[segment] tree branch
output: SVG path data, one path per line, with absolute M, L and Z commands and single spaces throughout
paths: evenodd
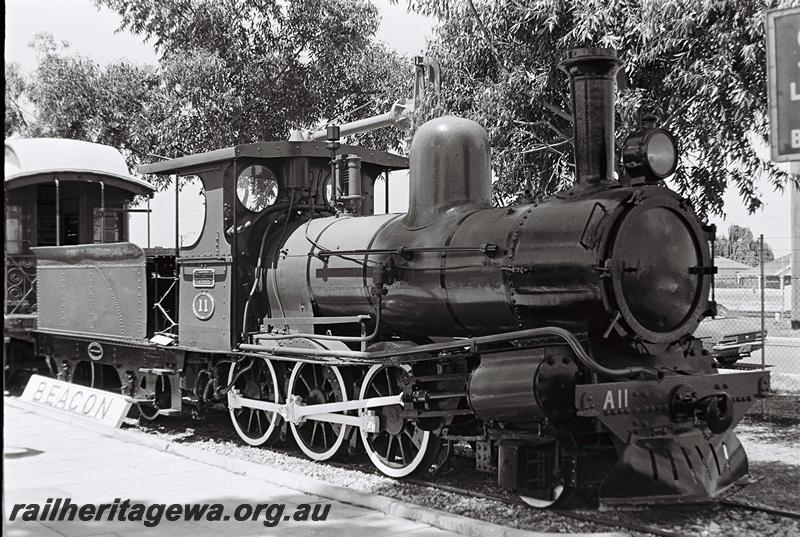
M 518 120 L 514 120 L 513 123 L 520 125 L 531 126 L 529 127 L 543 126 L 547 127 L 558 135 L 561 140 L 570 140 L 572 137 L 568 136 L 550 122 L 545 120 L 535 121 L 537 122 L 531 122 Z
M 571 115 L 561 110 L 555 106 L 545 101 L 540 100 L 541 106 L 547 110 L 555 114 L 570 123 L 572 123 L 573 119 Z
M 491 52 L 501 70 L 505 68 L 504 64 L 494 45 L 494 39 L 489 29 L 485 25 L 472 0 L 468 0 L 468 4 L 480 27 Z

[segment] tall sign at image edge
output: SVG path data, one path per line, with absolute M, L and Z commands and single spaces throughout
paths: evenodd
M 800 161 L 800 7 L 794 8 L 768 11 L 766 15 L 767 67 L 770 131 L 770 140 L 772 160 L 776 162 Z
M 770 131 L 770 140 L 772 160 L 776 162 L 792 162 L 790 173 L 794 174 L 796 180 L 800 175 L 800 7 L 768 11 L 766 15 L 767 66 Z M 800 188 L 790 184 L 790 217 L 792 294 L 791 301 L 791 328 L 800 331 Z

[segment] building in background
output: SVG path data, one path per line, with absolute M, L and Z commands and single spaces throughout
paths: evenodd
M 747 271 L 752 268 L 751 266 L 725 257 L 714 257 L 714 264 L 717 268 L 718 271 L 715 279 L 718 286 L 734 286 L 738 284 L 737 276 L 741 273 Z
M 791 253 L 764 263 L 763 271 L 765 282 L 765 287 L 771 289 L 782 289 L 783 287 L 791 285 Z M 749 284 L 759 288 L 762 269 L 760 265 L 758 265 L 738 274 L 738 278 L 741 284 Z

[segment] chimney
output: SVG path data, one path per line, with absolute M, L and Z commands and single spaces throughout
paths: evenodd
M 606 48 L 580 48 L 569 51 L 566 58 L 559 64 L 559 68 L 566 72 L 570 78 L 573 115 L 573 140 L 576 171 L 576 186 L 587 186 L 614 180 L 615 147 L 614 124 L 614 90 L 615 76 L 621 64 L 615 50 Z

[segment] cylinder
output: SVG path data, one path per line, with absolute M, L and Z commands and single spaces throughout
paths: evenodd
M 615 144 L 614 129 L 614 80 L 621 63 L 614 50 L 605 48 L 582 48 L 569 51 L 566 59 L 559 64 L 559 68 L 569 74 L 573 112 L 573 140 L 577 185 L 591 185 L 606 181 L 614 181 Z
M 475 414 L 480 420 L 513 423 L 528 423 L 545 419 L 565 418 L 574 414 L 574 392 L 578 374 L 578 369 L 569 350 L 562 346 L 552 346 L 481 355 L 481 362 L 471 375 L 468 386 L 468 403 Z
M 466 210 L 491 206 L 490 150 L 486 131 L 477 123 L 467 119 L 450 116 L 445 116 L 427 122 L 420 127 L 413 138 L 410 154 L 410 190 L 409 211 L 403 222 L 410 228 L 421 228 L 430 225 L 443 213 L 453 208 Z

